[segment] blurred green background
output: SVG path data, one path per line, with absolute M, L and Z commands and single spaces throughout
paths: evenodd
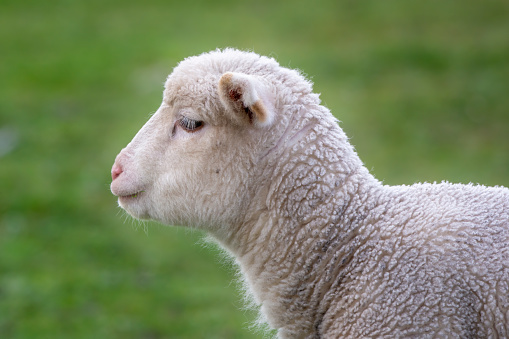
M 479 182 L 486 185 L 509 185 L 509 3 L 505 0 L 473 0 L 267 1 L 87 0 L 1 0 L 0 9 L 0 190 L 0 338 L 254 338 L 262 336 L 247 329 L 255 314 L 245 311 L 234 280 L 235 272 L 216 249 L 200 245 L 201 234 L 180 229 L 133 221 L 120 210 L 109 191 L 110 169 L 116 155 L 160 104 L 163 81 L 178 61 L 185 57 L 228 45 L 275 57 L 284 66 L 300 69 L 311 77 L 324 103 L 335 113 L 367 167 L 386 184 L 408 184 L 417 181 Z

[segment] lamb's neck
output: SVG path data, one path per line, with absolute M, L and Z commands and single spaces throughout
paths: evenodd
M 243 224 L 232 237 L 227 246 L 236 256 L 257 303 L 262 304 L 262 309 L 271 321 L 271 327 L 286 328 L 292 323 L 303 331 L 316 325 L 305 322 L 318 322 L 316 314 L 305 314 L 311 310 L 315 310 L 319 307 L 304 307 L 310 303 L 319 304 L 331 283 L 329 274 L 337 275 L 348 258 L 355 250 L 354 245 L 359 222 L 345 217 L 345 210 L 350 215 L 367 215 L 361 211 L 374 201 L 362 201 L 362 197 L 377 196 L 372 192 L 382 186 L 369 174 L 337 124 L 327 126 L 319 125 L 313 126 L 312 131 L 289 151 L 281 155 L 265 185 L 260 188 Z
M 361 201 L 360 196 L 371 196 L 367 191 L 376 191 L 377 185 L 363 177 L 363 173 L 353 173 L 348 176 L 341 176 L 345 184 L 326 194 L 321 198 L 314 195 L 318 192 L 310 189 L 308 196 L 312 197 L 311 202 L 302 202 L 294 209 L 289 209 L 289 204 L 284 201 L 279 202 L 280 210 L 262 213 L 258 223 L 247 225 L 250 229 L 243 229 L 241 233 L 246 233 L 242 246 L 244 251 L 239 253 L 237 258 L 255 301 L 262 306 L 262 312 L 267 318 L 272 327 L 283 329 L 287 337 L 295 338 L 295 333 L 311 333 L 316 330 L 321 322 L 320 310 L 328 309 L 328 302 L 325 295 L 337 281 L 337 277 L 344 275 L 351 269 L 349 264 L 357 249 L 365 240 L 358 230 L 367 220 L 369 205 L 376 204 L 375 200 Z

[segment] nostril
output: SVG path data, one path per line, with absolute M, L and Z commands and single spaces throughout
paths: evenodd
M 114 180 L 123 173 L 122 167 L 116 163 L 113 166 L 111 173 L 112 179 L 113 180 Z

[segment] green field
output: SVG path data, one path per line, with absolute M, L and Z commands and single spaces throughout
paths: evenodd
M 244 310 L 233 268 L 213 246 L 203 246 L 201 233 L 130 220 L 117 206 L 115 197 L 109 192 L 110 169 L 117 152 L 126 145 L 160 103 L 163 82 L 176 63 L 185 57 L 228 45 L 275 57 L 282 65 L 300 69 L 312 79 L 325 105 L 336 115 L 368 168 L 386 184 L 408 184 L 418 181 L 478 182 L 483 184 L 509 186 L 509 3 L 505 0 L 470 0 L 302 1 L 213 1 L 1 0 L 0 5 L 0 187 L 3 193 L 0 197 L 0 338 L 258 338 L 263 336 L 248 329 L 256 315 Z

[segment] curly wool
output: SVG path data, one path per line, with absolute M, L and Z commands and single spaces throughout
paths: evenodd
M 235 257 L 250 292 L 270 326 L 277 329 L 280 338 L 430 337 L 509 337 L 509 190 L 505 188 L 443 183 L 406 186 L 386 186 L 374 178 L 364 166 L 335 119 L 312 91 L 311 83 L 298 72 L 281 67 L 275 60 L 250 53 L 226 48 L 183 60 L 167 78 L 162 106 L 117 158 L 113 170 L 112 192 L 119 197 L 119 204 L 133 216 L 204 229 Z M 177 124 L 182 116 L 202 122 L 204 127 L 195 132 L 183 129 Z

